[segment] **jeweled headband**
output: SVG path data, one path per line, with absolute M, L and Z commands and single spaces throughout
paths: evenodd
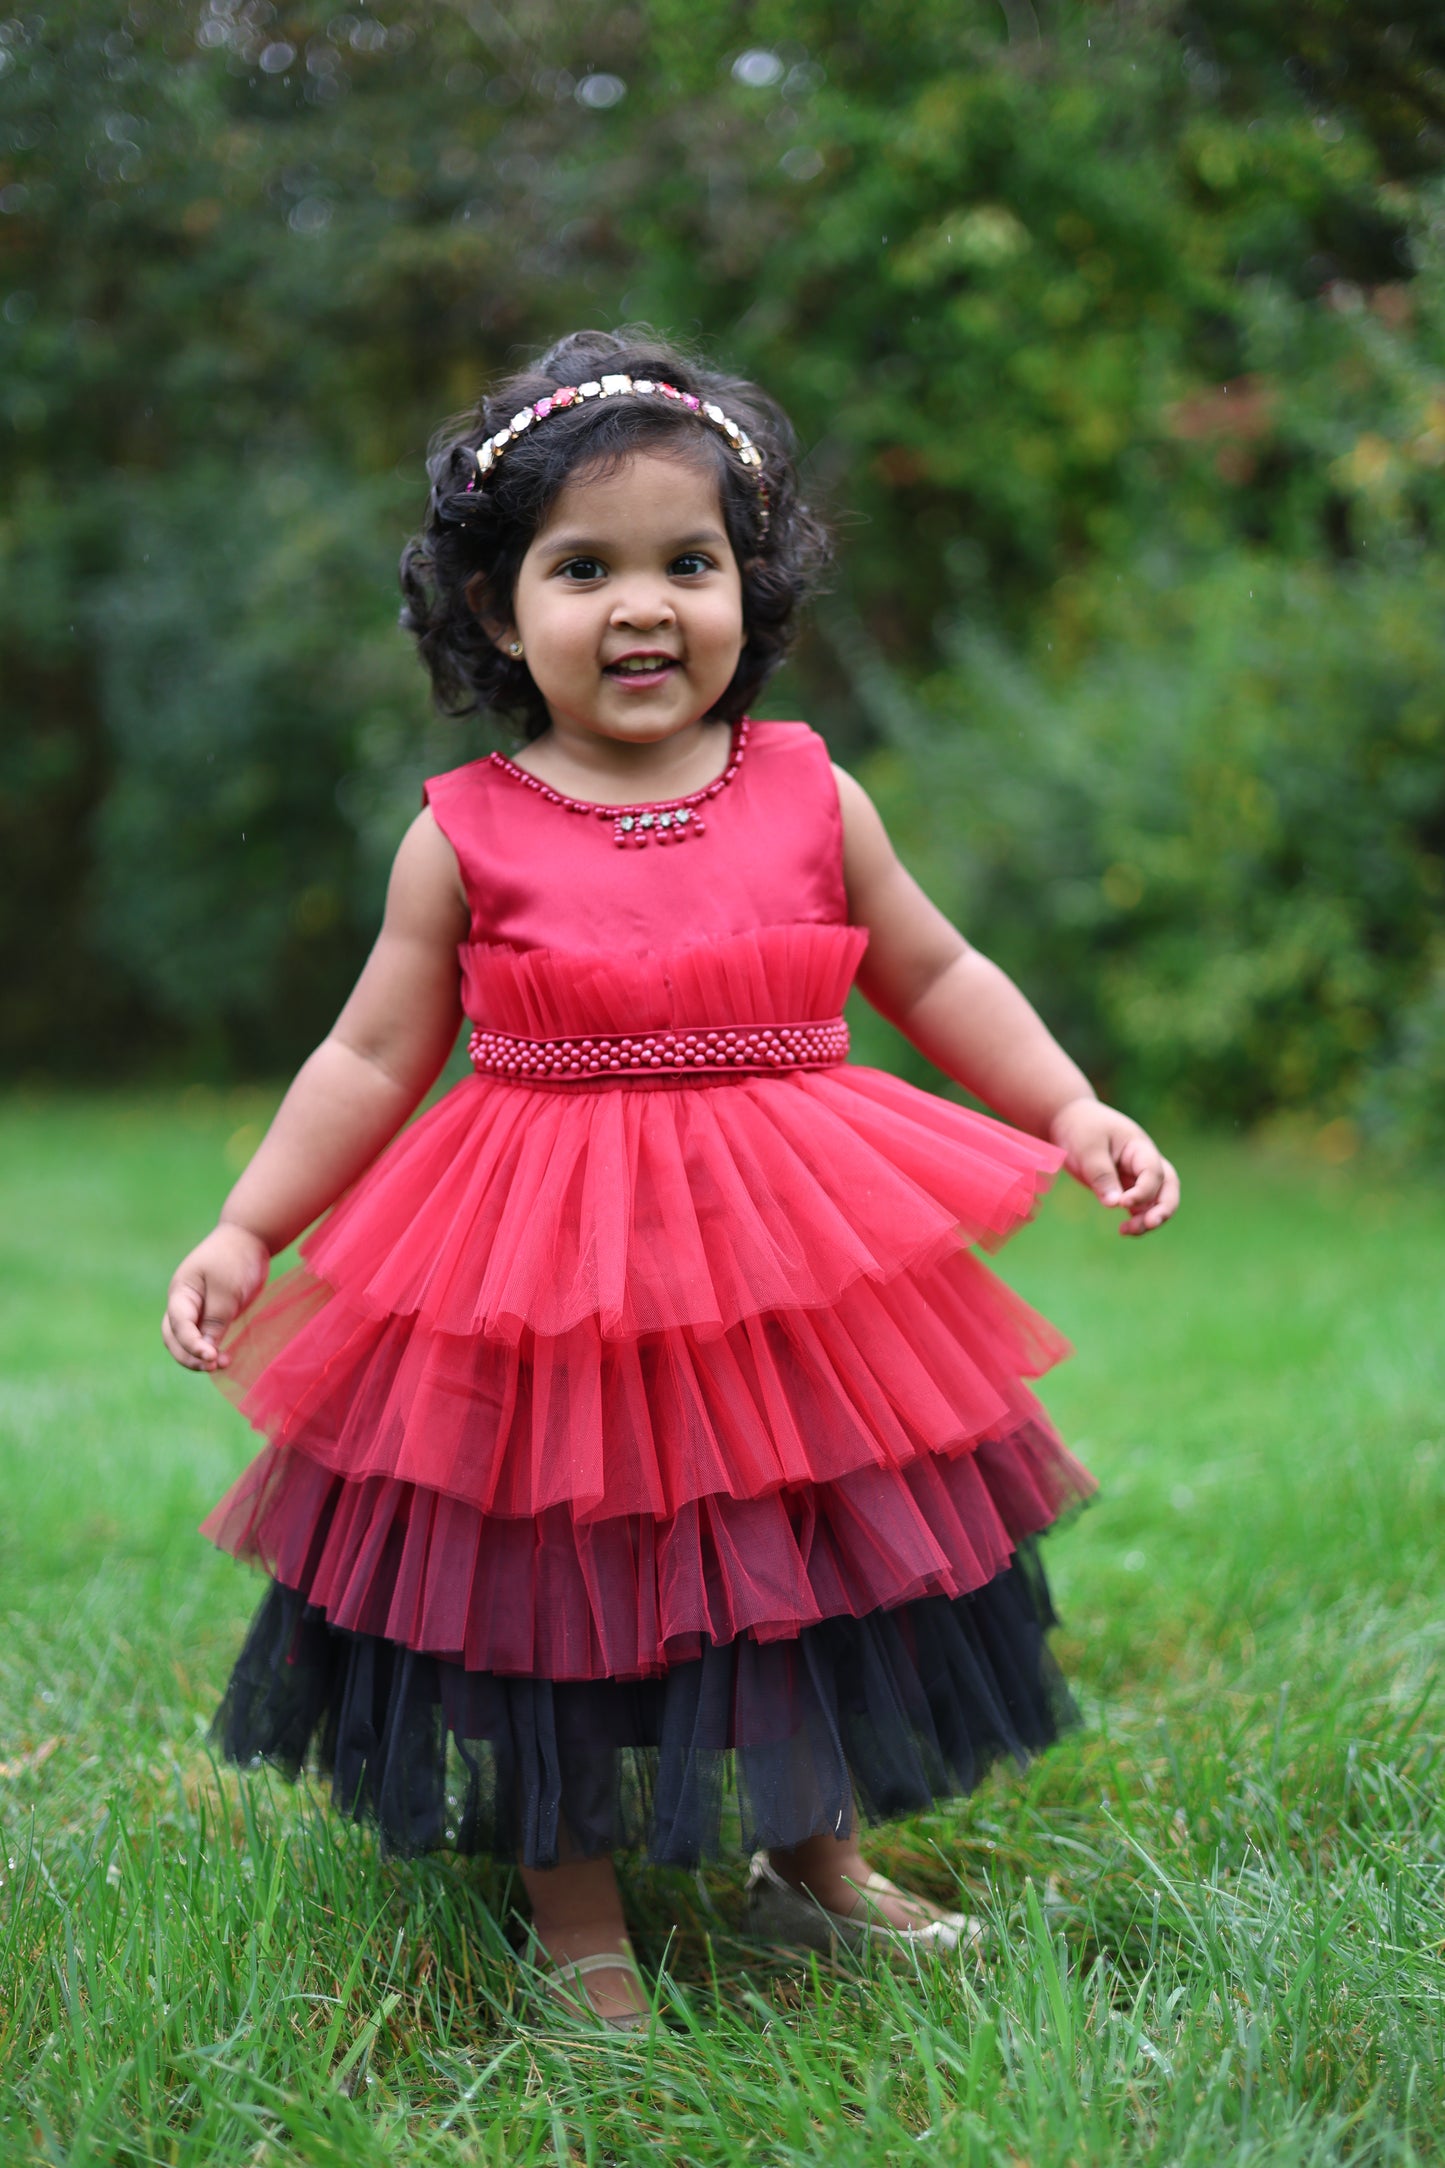
M 742 465 L 750 471 L 757 485 L 760 531 L 766 533 L 769 516 L 769 490 L 761 472 L 762 458 L 749 435 L 716 405 L 665 382 L 612 373 L 576 386 L 562 386 L 515 414 L 508 425 L 490 436 L 475 453 L 480 478 L 485 478 L 517 438 L 553 413 L 587 401 L 623 395 L 661 398 L 676 403 L 703 419 L 725 438 Z

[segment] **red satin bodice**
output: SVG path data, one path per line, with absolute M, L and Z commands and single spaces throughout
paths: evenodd
M 648 953 L 783 924 L 843 925 L 847 919 L 838 795 L 825 743 L 808 725 L 791 722 L 752 722 L 735 778 L 701 807 L 706 832 L 679 843 L 618 847 L 610 818 L 571 813 L 525 785 L 511 767 L 486 757 L 429 780 L 425 798 L 457 854 L 473 915 L 471 940 L 518 950 L 557 949 L 575 952 Z

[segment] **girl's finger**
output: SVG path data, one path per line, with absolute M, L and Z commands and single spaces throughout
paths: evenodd
M 1129 1184 L 1137 1184 L 1140 1180 L 1159 1174 L 1164 1165 L 1163 1156 L 1151 1136 L 1144 1129 L 1120 1116 L 1111 1139 L 1114 1156 L 1123 1180 Z
M 1146 1207 L 1155 1201 L 1163 1187 L 1164 1176 L 1162 1160 L 1151 1158 L 1130 1171 L 1133 1178 L 1123 1196 L 1123 1203 L 1133 1209 Z
M 199 1284 L 183 1283 L 172 1288 L 167 1307 L 167 1314 L 173 1329 L 184 1345 L 191 1346 L 198 1335 L 204 1302 L 204 1290 Z
M 209 1322 L 203 1315 L 206 1298 L 205 1286 L 194 1282 L 184 1282 L 172 1290 L 162 1328 L 163 1340 L 174 1357 L 188 1368 L 203 1369 L 212 1366 L 216 1359 L 216 1349 L 207 1329 Z
M 1161 1181 L 1157 1197 L 1145 1210 L 1133 1212 L 1120 1228 L 1121 1235 L 1138 1235 L 1150 1232 L 1162 1225 L 1172 1216 L 1179 1203 L 1180 1189 L 1178 1176 L 1171 1164 L 1160 1159 Z
M 180 1365 L 192 1369 L 201 1369 L 203 1365 L 197 1354 L 193 1352 L 182 1335 L 183 1321 L 174 1321 L 169 1308 L 163 1316 L 161 1328 L 163 1343 L 170 1354 Z
M 1079 1154 L 1076 1171 L 1085 1184 L 1093 1190 L 1105 1206 L 1112 1207 L 1123 1202 L 1120 1174 L 1107 1143 L 1101 1140 L 1089 1145 Z
M 210 1366 L 225 1367 L 230 1358 L 220 1351 L 220 1337 L 229 1321 L 228 1317 L 208 1315 L 201 1320 L 204 1353 Z

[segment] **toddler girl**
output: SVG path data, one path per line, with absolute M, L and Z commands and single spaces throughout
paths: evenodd
M 1043 1639 L 1052 1614 L 1033 1539 L 1090 1486 L 1024 1386 L 1064 1345 L 971 1254 L 1015 1228 L 1062 1165 L 1142 1235 L 1175 1210 L 1176 1177 L 1137 1123 L 1103 1105 L 1013 984 L 941 917 L 897 860 L 871 802 L 804 723 L 748 722 L 748 707 L 787 647 L 824 538 L 797 493 L 787 421 L 754 386 L 700 367 L 660 342 L 578 333 L 501 387 L 433 452 L 427 522 L 402 559 L 405 614 L 443 708 L 514 716 L 521 743 L 435 777 L 397 855 L 378 942 L 333 1031 L 304 1065 L 215 1227 L 176 1271 L 163 1332 L 178 1362 L 219 1374 L 269 1443 L 205 1524 L 215 1541 L 272 1576 L 217 1721 L 225 1752 L 298 1770 L 314 1747 L 343 1810 L 373 1818 L 393 1846 L 484 1849 L 519 1862 L 548 1993 L 574 2020 L 639 2023 L 646 2008 L 610 1855 L 638 1842 L 663 1863 L 752 1849 L 746 1919 L 768 1941 L 917 1953 L 958 1948 L 975 1924 L 887 1883 L 860 1852 L 860 1826 L 970 1789 L 993 1757 L 1042 1749 L 1068 1712 Z M 847 1062 L 843 1001 L 852 985 L 1010 1126 Z M 473 1073 L 406 1129 L 467 1017 Z M 261 1294 L 271 1257 L 326 1211 L 294 1270 Z

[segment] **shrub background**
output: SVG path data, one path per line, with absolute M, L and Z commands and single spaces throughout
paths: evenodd
M 1407 1150 L 1439 1144 L 1445 1100 L 1445 629 L 1435 540 L 1445 494 L 1445 27 L 1432 7 L 1206 0 L 1192 7 L 861 0 L 698 11 L 675 0 L 489 7 L 59 4 L 0 25 L 0 647 L 4 708 L 0 756 L 0 1056 L 12 1076 L 275 1072 L 324 1030 L 376 924 L 382 868 L 426 772 L 484 749 L 486 734 L 429 719 L 420 672 L 395 628 L 394 558 L 421 505 L 425 435 L 494 369 L 570 324 L 648 318 L 759 374 L 793 410 L 842 542 L 838 580 L 770 712 L 806 712 L 861 771 L 938 900 L 1021 977 L 1108 1089 L 1144 1107 L 1236 1122 L 1299 1118 L 1343 1156 L 1364 1128 Z

